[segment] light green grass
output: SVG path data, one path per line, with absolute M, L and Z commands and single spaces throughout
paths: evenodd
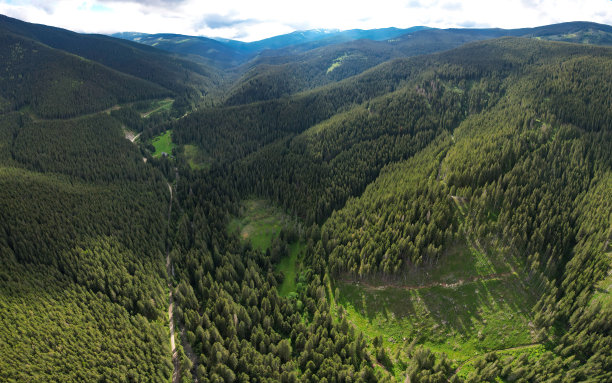
M 401 280 L 386 281 L 373 278 L 358 283 L 336 281 L 335 296 L 331 296 L 332 312 L 337 312 L 337 306 L 342 306 L 350 323 L 364 333 L 369 340 L 381 335 L 389 355 L 394 355 L 399 351 L 404 352 L 409 343 L 422 344 L 436 352 L 445 353 L 453 360 L 460 363 L 487 352 L 531 344 L 534 340 L 531 325 L 531 310 L 539 297 L 516 271 L 522 269 L 520 263 L 504 251 L 484 251 L 477 242 L 471 245 L 459 241 L 434 265 L 424 269 L 407 272 Z M 399 366 L 392 372 L 397 381 L 403 381 L 405 375 Z M 470 365 L 465 366 L 466 375 L 470 370 Z
M 334 60 L 331 65 L 327 70 L 326 73 L 327 74 L 331 73 L 332 71 L 341 66 L 344 60 L 350 56 L 346 54 L 335 59 Z
M 287 214 L 277 207 L 262 199 L 252 199 L 244 201 L 242 215 L 231 220 L 228 226 L 228 232 L 237 232 L 244 241 L 250 241 L 253 247 L 262 251 L 266 251 L 270 246 L 273 239 L 279 235 L 283 226 L 290 218 Z M 305 247 L 304 243 L 297 242 L 289 245 L 289 255 L 283 258 L 276 266 L 276 271 L 280 271 L 285 275 L 282 283 L 278 288 L 280 296 L 287 296 L 297 291 L 297 283 L 296 278 L 299 272 L 299 259 Z
M 600 303 L 603 308 L 612 309 L 612 269 L 610 269 L 606 278 L 602 280 L 595 285 L 595 291 L 592 299 L 591 304 L 595 304 Z M 612 260 L 612 251 L 607 253 L 609 259 Z
M 227 229 L 231 232 L 237 231 L 243 240 L 249 240 L 254 248 L 265 252 L 270 246 L 273 238 L 279 235 L 282 227 L 285 220 L 289 218 L 282 210 L 272 205 L 268 201 L 257 199 L 252 199 L 244 202 L 242 217 L 232 219 Z
M 155 152 L 153 153 L 153 157 L 157 158 L 161 157 L 163 152 L 167 153 L 168 155 L 172 154 L 172 150 L 175 146 L 171 139 L 171 135 L 172 131 L 168 130 L 162 134 L 153 138 L 152 140 L 152 144 L 155 148 Z
M 281 260 L 275 270 L 280 271 L 284 274 L 284 278 L 282 284 L 278 287 L 279 295 L 287 297 L 290 294 L 297 291 L 297 286 L 296 277 L 299 270 L 298 258 L 306 246 L 302 243 L 297 242 L 289 246 L 290 248 L 289 255 Z
M 447 288 L 439 286 L 413 290 L 397 288 L 373 289 L 353 284 L 338 283 L 339 296 L 336 302 L 345 308 L 350 321 L 371 338 L 378 336 L 382 336 L 388 349 L 393 353 L 400 347 L 414 340 L 438 352 L 444 352 L 454 360 L 461 361 L 478 354 L 490 351 L 528 344 L 533 342 L 529 324 L 531 317 L 530 311 L 536 301 L 516 275 L 505 278 L 468 283 L 454 288 Z
M 164 100 L 159 100 L 152 102 L 149 110 L 142 113 L 141 115 L 144 119 L 155 113 L 162 112 L 160 111 L 170 110 L 175 100 L 171 99 L 162 99 Z
M 199 147 L 195 145 L 191 145 L 187 144 L 189 145 L 184 145 L 184 153 L 188 163 L 190 167 L 194 170 L 209 169 L 210 167 L 210 163 L 209 159 L 207 159 L 205 155 Z

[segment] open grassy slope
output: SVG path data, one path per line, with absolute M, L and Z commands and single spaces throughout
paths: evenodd
M 339 295 L 335 297 L 336 303 L 345 308 L 352 323 L 371 337 L 382 336 L 392 355 L 408 343 L 413 342 L 426 345 L 433 350 L 444 352 L 454 360 L 462 361 L 472 356 L 490 351 L 525 345 L 535 341 L 530 323 L 533 318 L 531 310 L 538 298 L 536 287 L 525 281 L 525 275 L 509 271 L 508 265 L 492 266 L 498 261 L 496 256 L 487 256 L 463 247 L 461 252 L 448 254 L 441 259 L 440 265 L 419 271 L 419 276 L 413 276 L 413 284 L 408 280 L 387 282 L 381 281 L 340 279 L 337 284 Z
M 284 221 L 290 218 L 278 208 L 272 205 L 267 200 L 251 199 L 244 202 L 243 212 L 240 217 L 234 218 L 229 224 L 228 229 L 231 233 L 237 231 L 240 237 L 244 240 L 250 241 L 254 248 L 264 251 L 270 247 L 272 240 L 280 234 Z
M 243 212 L 240 217 L 236 217 L 231 220 L 228 226 L 228 232 L 237 232 L 243 241 L 250 241 L 253 247 L 264 252 L 270 248 L 273 240 L 278 237 L 283 227 L 292 221 L 290 217 L 276 206 L 265 200 L 251 199 L 244 201 Z M 281 258 L 274 270 L 282 273 L 284 277 L 282 282 L 278 287 L 279 294 L 285 297 L 297 291 L 297 277 L 300 271 L 300 263 L 304 255 L 305 246 L 302 242 L 296 241 L 288 245 L 288 254 Z
M 164 153 L 167 155 L 172 155 L 172 151 L 175 145 L 172 141 L 172 131 L 168 130 L 162 134 L 153 138 L 152 140 L 152 144 L 155 148 L 155 152 L 153 153 L 153 157 L 160 158 Z
M 157 100 L 151 103 L 150 108 L 149 108 L 140 115 L 144 118 L 147 118 L 153 114 L 158 113 L 163 111 L 167 111 L 171 110 L 174 100 L 172 99 L 167 98 L 162 100 Z

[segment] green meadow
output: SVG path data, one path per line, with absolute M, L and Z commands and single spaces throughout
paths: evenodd
M 171 156 L 172 150 L 176 145 L 171 141 L 171 135 L 172 131 L 168 130 L 162 134 L 153 138 L 152 140 L 152 144 L 155 148 L 155 152 L 153 153 L 153 157 L 158 158 L 162 156 L 162 153 L 166 153 Z

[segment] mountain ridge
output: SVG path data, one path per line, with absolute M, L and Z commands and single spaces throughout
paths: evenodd
M 445 31 L 449 33 L 456 33 L 488 36 L 490 38 L 505 36 L 550 37 L 560 33 L 570 34 L 574 32 L 590 29 L 603 31 L 605 35 L 594 39 L 595 43 L 608 45 L 612 44 L 612 26 L 584 21 L 575 21 L 528 28 L 503 29 L 499 28 L 432 28 L 424 26 L 417 26 L 403 29 L 392 27 L 366 30 L 356 29 L 339 31 L 331 30 L 301 30 L 252 42 L 245 42 L 228 39 L 215 39 L 210 37 L 163 33 L 155 34 L 148 34 L 133 32 L 111 34 L 111 36 L 137 41 L 144 44 L 157 46 L 172 52 L 197 55 L 205 57 L 209 49 L 220 49 L 220 56 L 226 55 L 231 57 L 211 58 L 214 63 L 233 66 L 241 64 L 259 55 L 270 56 L 300 53 L 330 45 L 364 39 L 382 42 L 399 38 L 405 38 L 409 35 L 421 31 Z M 188 40 L 195 40 L 201 42 L 199 46 L 182 45 Z M 569 37 L 558 36 L 559 39 L 576 40 L 576 36 Z M 166 37 L 172 36 L 171 40 L 161 41 Z

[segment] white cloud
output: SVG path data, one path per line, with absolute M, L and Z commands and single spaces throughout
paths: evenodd
M 567 21 L 581 20 L 612 24 L 612 0 L 499 0 L 495 1 L 463 0 L 420 1 L 412 0 L 380 0 L 374 1 L 352 0 L 315 0 L 295 2 L 276 0 L 262 0 L 258 1 L 238 0 L 214 1 L 188 0 L 0 0 L 0 13 L 27 21 L 56 26 L 82 32 L 109 33 L 124 31 L 135 31 L 151 33 L 164 32 L 234 38 L 250 41 L 290 32 L 295 29 L 324 28 L 350 29 L 354 28 L 407 27 L 418 25 L 445 28 L 471 25 L 480 27 L 491 26 L 506 28 L 529 27 Z

